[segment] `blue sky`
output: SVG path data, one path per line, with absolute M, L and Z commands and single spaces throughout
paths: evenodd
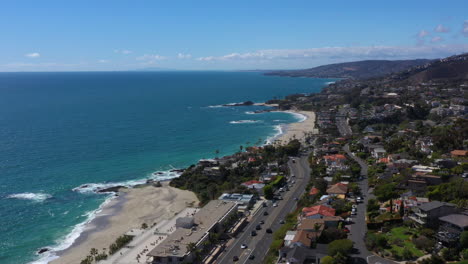
M 286 69 L 310 67 L 331 63 L 367 59 L 391 59 L 436 58 L 468 51 L 468 7 L 466 1 L 418 1 L 348 1 L 293 1 L 253 1 L 175 1 L 94 1 L 4 0 L 0 9 L 0 71 L 42 71 L 129 70 L 152 68 L 197 70 L 252 69 Z

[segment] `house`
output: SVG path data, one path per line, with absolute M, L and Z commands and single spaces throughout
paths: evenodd
M 265 185 L 262 181 L 253 180 L 242 183 L 241 185 L 246 187 L 250 189 L 254 189 L 258 190 L 262 189 Z
M 383 147 L 379 147 L 374 149 L 373 150 L 371 153 L 372 157 L 376 159 L 378 159 L 386 157 L 386 151 Z
M 334 196 L 342 195 L 346 195 L 348 191 L 348 185 L 340 182 L 338 183 L 337 183 L 328 188 L 326 192 L 327 192 L 327 194 Z
M 330 216 L 335 216 L 336 211 L 332 208 L 324 205 L 316 205 L 318 206 L 307 207 L 303 208 L 302 212 L 305 218 L 312 219 L 325 218 L 323 217 Z
M 466 150 L 454 150 L 450 152 L 452 157 L 454 158 L 459 157 L 467 157 L 468 155 L 468 151 Z
M 321 231 L 325 228 L 333 227 L 337 227 L 339 223 L 339 222 L 343 220 L 340 216 L 325 216 L 325 217 L 318 219 L 302 219 L 298 225 L 296 230 L 303 230 L 316 231 L 317 226 L 320 226 Z
M 298 230 L 295 236 L 291 242 L 295 244 L 298 244 L 305 247 L 310 248 L 312 245 L 312 243 L 317 241 L 318 240 L 319 232 L 307 230 Z
M 297 243 L 289 247 L 284 247 L 280 249 L 278 264 L 292 264 L 315 263 L 320 263 L 320 259 L 327 254 L 319 254 L 316 250 L 303 246 L 297 244 Z
M 203 173 L 208 176 L 212 176 L 216 177 L 221 175 L 220 167 L 216 166 L 214 167 L 206 167 L 203 169 Z
M 284 246 L 285 246 L 289 247 L 292 243 L 292 240 L 293 242 L 295 236 L 296 236 L 297 231 L 287 231 L 285 236 L 284 239 Z
M 458 242 L 459 239 L 462 232 L 468 231 L 468 215 L 464 214 L 451 214 L 439 218 L 440 223 L 439 230 L 437 237 L 439 240 L 448 244 L 452 244 Z
M 439 218 L 447 215 L 457 213 L 458 211 L 457 207 L 453 204 L 445 202 L 435 201 L 431 201 L 433 202 L 425 203 L 413 209 L 413 213 L 408 217 L 417 225 L 432 227 L 437 227 L 439 223 Z

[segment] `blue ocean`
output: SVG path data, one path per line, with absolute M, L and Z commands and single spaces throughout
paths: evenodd
M 223 107 L 219 105 L 250 100 L 259 102 L 295 93 L 315 93 L 334 79 L 291 78 L 267 76 L 254 72 L 78 72 L 74 73 L 0 73 L 0 235 L 0 263 L 7 264 L 29 263 L 41 259 L 35 252 L 40 248 L 47 246 L 55 250 L 65 249 L 76 239 L 81 229 L 108 196 L 93 193 L 93 189 L 114 184 L 132 185 L 150 178 L 168 179 L 177 175 L 168 171 L 174 168 L 183 168 L 195 163 L 200 159 L 214 157 L 217 149 L 223 156 L 239 151 L 240 146 L 263 144 L 279 133 L 281 125 L 298 121 L 301 117 L 279 112 L 252 114 L 255 110 L 265 109 L 261 106 Z

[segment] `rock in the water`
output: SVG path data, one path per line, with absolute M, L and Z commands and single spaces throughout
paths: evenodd
M 37 254 L 41 254 L 49 251 L 51 250 L 48 248 L 42 248 L 38 250 L 37 253 Z
M 116 192 L 117 192 L 122 188 L 127 188 L 124 186 L 115 186 L 113 187 L 112 187 L 101 189 L 96 192 L 100 193 Z

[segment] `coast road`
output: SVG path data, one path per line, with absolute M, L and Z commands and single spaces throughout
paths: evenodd
M 256 214 L 245 228 L 243 232 L 238 236 L 218 259 L 215 263 L 234 263 L 233 258 L 238 257 L 237 263 L 261 263 L 266 255 L 273 239 L 273 234 L 266 233 L 266 228 L 271 228 L 273 232 L 281 226 L 280 221 L 285 219 L 286 215 L 294 210 L 297 202 L 294 198 L 299 198 L 303 193 L 310 178 L 310 170 L 306 156 L 296 158 L 296 162 L 289 161 L 289 165 L 291 172 L 296 177 L 291 177 L 295 182 L 289 191 L 281 193 L 284 199 L 277 202 L 278 207 L 272 207 L 270 202 L 268 207 L 262 207 Z M 241 249 L 242 243 L 247 245 L 247 249 Z M 251 232 L 255 230 L 257 234 L 256 236 L 251 236 Z M 261 230 L 256 230 L 257 225 L 261 226 Z M 262 219 L 265 223 L 263 225 L 259 224 Z M 268 212 L 268 215 L 264 216 L 264 211 Z M 248 258 L 253 255 L 253 259 Z

